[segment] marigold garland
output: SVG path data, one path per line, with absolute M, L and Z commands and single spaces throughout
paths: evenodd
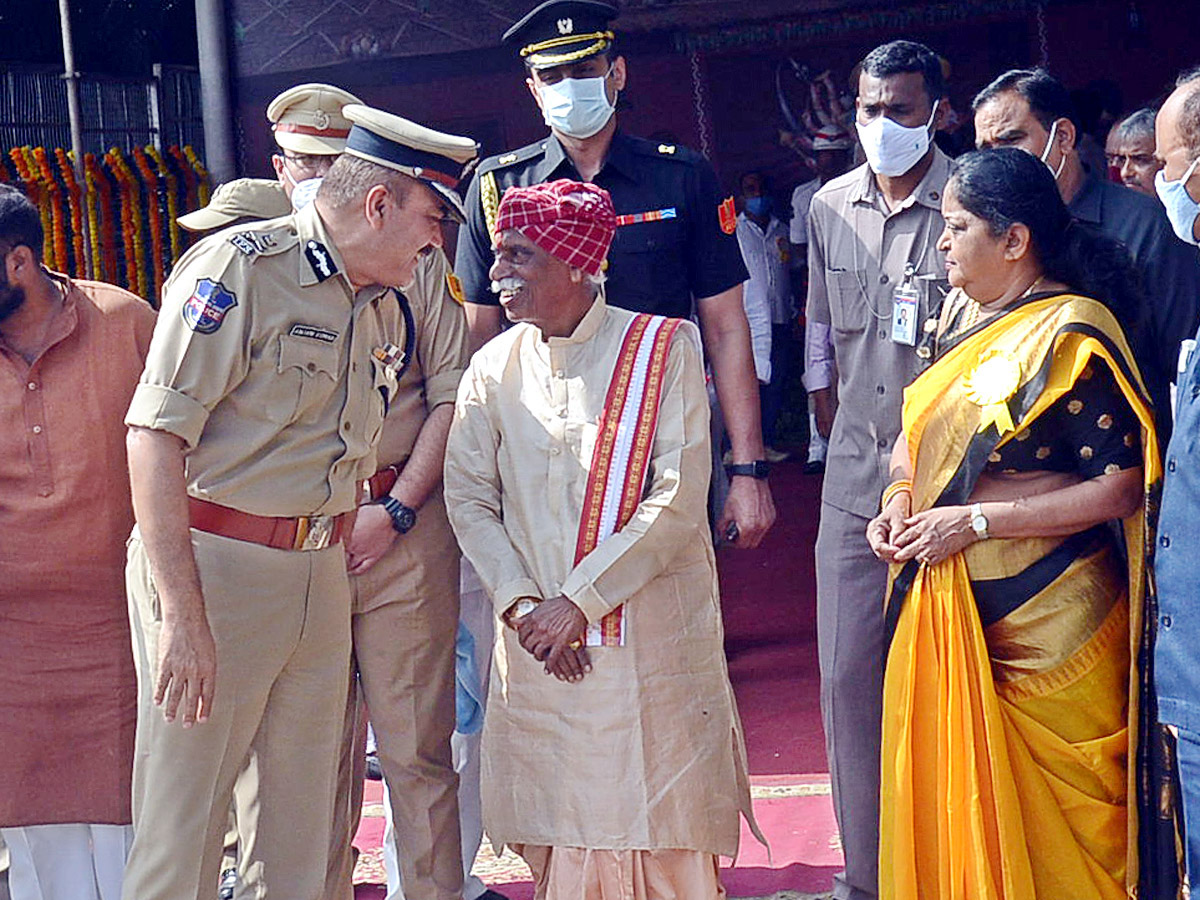
M 83 179 L 77 179 L 70 154 L 61 149 L 18 147 L 7 150 L 15 181 L 36 205 L 45 236 L 42 252 L 46 266 L 81 278 L 85 273 L 84 221 L 95 278 L 118 284 L 154 302 L 165 278 L 166 271 L 186 249 L 191 237 L 177 227 L 177 216 L 207 204 L 211 195 L 209 174 L 191 147 L 171 147 L 162 153 L 155 148 L 135 149 L 132 161 L 115 148 L 102 156 L 85 154 Z M 0 179 L 6 177 L 0 165 Z
M 151 167 L 147 154 L 139 147 L 134 147 L 134 162 L 141 177 L 145 191 L 148 231 L 150 242 L 150 256 L 153 296 L 158 296 L 165 278 L 164 251 L 164 215 L 160 204 L 162 191 L 159 178 Z
M 92 268 L 92 278 L 96 280 L 105 280 L 104 265 L 102 252 L 101 217 L 98 188 L 95 179 L 95 162 L 93 154 L 85 154 L 83 171 L 84 183 L 84 207 L 88 223 L 88 236 Z
M 173 261 L 181 255 L 183 250 L 180 234 L 181 230 L 176 220 L 179 214 L 178 209 L 178 182 L 161 153 L 154 146 L 147 146 L 146 151 L 147 156 L 155 163 L 160 180 L 165 186 L 164 197 L 166 209 L 166 219 L 170 250 L 169 260 Z
M 56 148 L 54 153 L 65 189 L 65 196 L 69 213 L 70 238 L 74 264 L 73 271 L 81 276 L 86 276 L 83 217 L 84 213 L 81 191 L 76 179 L 72 161 L 67 152 L 62 148 Z

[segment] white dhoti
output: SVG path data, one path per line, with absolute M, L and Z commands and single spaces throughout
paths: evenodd
M 51 824 L 0 828 L 10 856 L 8 878 L 10 900 L 119 900 L 125 864 L 133 833 L 131 825 L 85 824 Z

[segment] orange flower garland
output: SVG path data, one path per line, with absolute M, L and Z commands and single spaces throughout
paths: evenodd
M 54 177 L 45 148 L 37 147 L 33 152 L 40 178 L 46 187 L 46 194 L 51 213 L 51 220 L 54 256 L 52 261 L 47 261 L 47 266 L 58 271 L 66 272 L 69 268 L 68 244 L 66 230 L 66 219 L 61 202 L 63 191 Z
M 74 264 L 70 273 L 76 277 L 88 277 L 86 262 L 83 221 L 84 211 L 80 187 L 76 180 L 73 164 L 66 151 L 56 147 L 55 156 L 63 182 L 66 187 L 66 198 L 68 206 Z
M 209 175 L 191 147 L 168 147 L 169 159 L 154 148 L 136 149 L 132 162 L 115 148 L 102 157 L 85 153 L 83 179 L 77 179 L 68 153 L 60 149 L 21 147 L 8 150 L 19 185 L 37 207 L 45 236 L 42 253 L 46 266 L 77 276 L 86 274 L 86 249 L 91 250 L 93 278 L 118 284 L 151 300 L 156 298 L 168 267 L 182 254 L 190 241 L 175 222 L 178 215 L 206 204 L 210 197 Z M 85 248 L 83 222 L 88 224 Z
M 139 147 L 135 147 L 133 153 L 135 165 L 144 185 L 151 249 L 151 270 L 153 279 L 151 286 L 154 298 L 158 296 L 165 278 L 163 253 L 164 249 L 162 211 L 159 204 L 160 194 L 158 177 L 150 166 L 148 155 Z
M 182 254 L 183 250 L 180 234 L 181 230 L 176 220 L 178 215 L 178 183 L 163 157 L 156 147 L 147 146 L 146 151 L 147 156 L 155 163 L 161 183 L 165 184 L 166 222 L 170 248 L 170 260 L 175 260 Z
M 113 148 L 106 157 L 119 184 L 122 213 L 122 237 L 125 250 L 126 279 L 129 291 L 146 297 L 149 281 L 145 274 L 140 195 L 137 182 L 119 149 Z
M 196 155 L 191 145 L 183 147 L 184 154 L 199 178 L 199 194 L 200 206 L 205 206 L 209 203 L 211 190 L 211 181 L 209 173 Z

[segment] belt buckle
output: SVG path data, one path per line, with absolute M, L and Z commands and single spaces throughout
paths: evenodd
M 334 517 L 329 515 L 318 515 L 314 516 L 302 516 L 297 519 L 297 528 L 292 550 L 299 551 L 310 551 L 324 549 L 331 545 L 334 532 Z

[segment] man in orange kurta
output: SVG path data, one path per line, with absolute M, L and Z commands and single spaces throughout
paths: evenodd
M 141 371 L 156 316 L 145 302 L 118 287 L 53 274 L 41 265 L 42 229 L 36 207 L 17 189 L 0 185 L 0 716 L 0 830 L 11 853 L 10 888 L 13 896 L 53 900 L 83 900 L 118 895 L 130 830 L 130 786 L 136 707 L 136 688 L 123 577 L 124 543 L 133 521 L 125 459 L 123 417 Z

